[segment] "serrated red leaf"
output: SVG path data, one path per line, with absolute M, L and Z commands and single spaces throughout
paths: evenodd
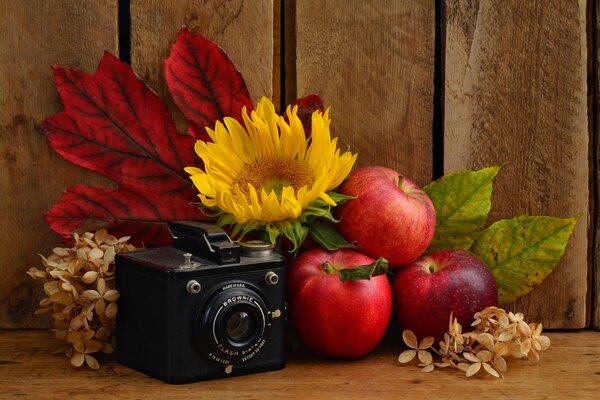
M 194 148 L 195 139 L 189 134 L 179 134 L 162 100 L 138 78 L 128 66 L 109 53 L 105 53 L 95 73 L 89 74 L 72 69 L 54 68 L 56 86 L 64 105 L 64 111 L 44 121 L 40 126 L 53 149 L 68 161 L 109 177 L 118 184 L 119 190 L 95 187 L 78 186 L 69 190 L 47 215 L 46 219 L 51 228 L 68 240 L 73 231 L 101 226 L 110 227 L 112 233 L 132 236 L 135 242 L 152 246 L 171 243 L 165 227 L 166 222 L 180 219 L 199 220 L 206 219 L 199 209 L 189 204 L 197 201 L 196 192 L 184 171 L 185 167 L 199 164 Z
M 166 81 L 170 92 L 176 104 L 190 123 L 195 134 L 203 134 L 205 126 L 213 126 L 215 122 L 229 116 L 242 121 L 242 109 L 245 105 L 249 111 L 253 109 L 252 101 L 243 78 L 225 52 L 216 45 L 201 35 L 192 35 L 188 29 L 183 27 L 171 49 L 169 57 L 164 61 Z
M 171 243 L 171 239 L 166 223 L 170 220 L 197 220 L 199 215 L 199 209 L 181 196 L 148 191 L 142 194 L 132 190 L 126 189 L 113 190 L 108 188 L 78 185 L 68 189 L 59 202 L 53 206 L 46 215 L 46 222 L 66 241 L 70 241 L 73 231 L 81 230 L 94 231 L 100 228 L 109 229 L 112 234 L 119 236 L 132 236 L 131 242 L 137 245 L 167 245 Z M 165 215 L 170 218 L 165 221 Z
M 56 86 L 65 106 L 64 111 L 42 123 L 40 128 L 47 136 L 51 147 L 67 160 L 108 177 L 122 185 L 166 192 L 192 192 L 189 180 L 183 170 L 186 166 L 198 164 L 193 149 L 195 139 L 188 135 L 179 134 L 162 100 L 143 83 L 126 64 L 106 51 L 95 74 L 87 74 L 77 70 L 54 67 Z

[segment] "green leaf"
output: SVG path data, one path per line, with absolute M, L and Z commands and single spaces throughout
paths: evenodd
M 565 250 L 569 238 L 579 217 L 566 219 L 542 216 L 522 216 L 516 218 L 497 221 L 480 234 L 472 246 L 471 251 L 481 258 L 491 270 L 496 280 L 499 294 L 499 303 L 511 302 L 531 291 L 533 287 L 543 281 L 557 265 Z
M 323 263 L 323 267 L 326 272 L 330 274 L 337 273 L 341 282 L 344 283 L 348 281 L 369 280 L 373 277 L 385 274 L 388 270 L 388 262 L 385 258 L 381 257 L 369 265 L 364 265 L 351 268 L 337 268 L 328 262 Z
M 314 241 L 322 247 L 330 251 L 342 248 L 354 248 L 356 247 L 340 235 L 334 227 L 329 224 L 323 223 L 316 220 L 309 223 L 309 235 Z
M 491 207 L 492 184 L 495 177 L 502 166 L 494 166 L 477 171 L 462 171 L 447 175 L 427 185 L 423 189 L 431 199 L 436 211 L 437 219 L 434 238 L 427 251 L 431 252 L 444 249 L 463 249 L 467 251 L 485 224 Z

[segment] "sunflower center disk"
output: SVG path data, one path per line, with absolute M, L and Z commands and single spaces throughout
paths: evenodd
M 301 161 L 295 160 L 269 159 L 251 164 L 246 164 L 243 171 L 238 177 L 235 183 L 239 185 L 241 191 L 248 197 L 248 184 L 251 184 L 259 193 L 262 188 L 268 194 L 274 191 L 279 199 L 281 196 L 283 188 L 290 186 L 296 191 L 305 185 L 310 189 L 313 182 L 313 178 L 311 173 L 307 166 Z

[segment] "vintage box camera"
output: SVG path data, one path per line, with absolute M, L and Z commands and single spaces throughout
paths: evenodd
M 116 263 L 116 286 L 120 293 L 117 320 L 117 358 L 120 363 L 171 383 L 182 383 L 284 368 L 284 331 L 285 309 L 284 258 L 273 251 L 272 245 L 259 241 L 250 241 L 238 244 L 232 243 L 225 232 L 213 225 L 193 222 L 176 222 L 169 225 L 174 241 L 174 247 L 164 247 L 118 255 Z

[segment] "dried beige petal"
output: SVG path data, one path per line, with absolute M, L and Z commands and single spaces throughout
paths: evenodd
M 124 243 L 130 240 L 131 238 L 131 236 L 125 236 L 118 239 L 119 244 L 120 243 Z
M 101 296 L 99 292 L 95 290 L 87 290 L 83 292 L 83 296 L 87 299 L 91 301 L 97 300 L 97 299 L 101 298 Z
M 95 242 L 99 245 L 103 243 L 108 235 L 106 229 L 100 229 L 95 233 L 94 238 Z
M 491 351 L 493 351 L 494 347 L 494 337 L 489 333 L 482 333 L 476 336 L 477 343 L 478 342 L 486 348 Z
M 490 374 L 491 375 L 497 378 L 500 378 L 500 376 L 496 370 L 489 364 L 487 363 L 482 363 L 484 370 Z
M 83 275 L 82 280 L 83 282 L 87 284 L 91 284 L 95 282 L 98 276 L 98 272 L 94 271 L 88 271 Z
M 412 361 L 417 354 L 417 350 L 411 349 L 410 350 L 406 350 L 399 354 L 398 361 L 403 364 Z
M 90 353 L 94 353 L 99 351 L 102 349 L 102 345 L 100 341 L 92 339 L 91 340 L 87 340 L 85 343 L 85 352 L 89 354 Z
M 57 247 L 52 250 L 53 254 L 54 254 L 60 257 L 64 257 L 69 256 L 69 252 L 68 250 L 64 248 Z
M 538 363 L 539 361 L 539 354 L 534 349 L 532 352 L 528 354 L 528 358 L 534 363 Z
M 423 350 L 430 348 L 434 343 L 435 340 L 434 337 L 427 337 L 422 340 L 421 341 L 418 346 L 418 349 Z
M 98 340 L 103 341 L 107 339 L 110 333 L 109 329 L 107 327 L 103 326 L 97 330 L 96 335 L 95 335 Z
M 71 330 L 76 331 L 81 328 L 81 327 L 83 323 L 83 319 L 81 315 L 77 315 L 71 320 L 70 327 Z
M 104 251 L 99 248 L 96 247 L 91 250 L 88 255 L 89 259 L 95 260 L 102 259 L 104 255 Z
M 89 249 L 85 248 L 80 248 L 76 250 L 77 258 L 83 261 L 87 261 Z
M 83 365 L 84 359 L 84 354 L 83 354 L 79 352 L 73 352 L 71 359 L 71 364 L 76 367 L 79 367 Z
M 102 344 L 102 352 L 106 354 L 110 354 L 114 352 L 114 349 L 110 343 L 104 342 Z
M 481 350 L 483 351 L 479 351 L 476 355 L 479 360 L 483 362 L 487 362 L 491 361 L 493 357 L 493 353 L 489 351 L 485 350 Z
M 501 342 L 510 342 L 514 338 L 514 334 L 512 332 L 508 331 L 503 331 L 497 338 L 497 340 Z
M 439 363 L 441 362 L 436 362 L 433 364 L 437 367 L 442 368 L 446 368 L 451 366 L 452 364 L 449 362 L 445 362 Z
M 99 278 L 97 282 L 97 290 L 102 296 L 105 294 L 106 290 L 106 282 L 104 278 Z
M 402 336 L 405 343 L 405 344 L 411 348 L 416 349 L 418 348 L 418 342 L 416 337 L 412 331 L 408 330 L 404 330 Z
M 429 365 L 425 365 L 422 369 L 422 372 L 430 372 L 434 370 L 434 365 L 432 364 L 427 364 Z
M 427 351 L 423 350 L 418 350 L 418 353 L 417 351 L 419 361 L 424 364 L 431 364 L 433 361 L 432 355 Z
M 106 317 L 110 318 L 114 318 L 116 316 L 118 308 L 117 305 L 118 304 L 114 302 L 110 302 L 106 308 L 105 313 Z
M 465 359 L 472 362 L 476 363 L 480 362 L 479 358 L 474 355 L 474 354 L 467 352 L 466 352 L 462 354 Z
M 464 363 L 458 363 L 456 366 L 458 369 L 464 372 L 466 372 L 470 366 L 472 364 Z
M 482 364 L 478 362 L 473 364 L 472 364 L 467 368 L 466 372 L 466 376 L 469 377 L 475 375 L 480 369 L 482 365 Z
M 104 299 L 105 298 L 101 298 L 97 300 L 95 304 L 95 308 L 96 314 L 101 315 L 103 315 L 105 311 L 106 307 L 106 303 Z
M 523 321 L 519 321 L 517 326 L 518 328 L 519 333 L 523 336 L 529 336 L 531 332 L 529 325 Z
M 94 370 L 98 370 L 99 368 L 99 364 L 97 360 L 92 356 L 88 354 L 85 354 L 85 360 L 87 364 L 90 368 Z
M 119 298 L 120 294 L 117 290 L 113 289 L 111 289 L 106 292 L 103 297 L 108 301 L 111 302 L 116 302 Z
M 111 246 L 107 248 L 104 253 L 104 261 L 109 263 L 109 264 L 114 262 L 116 253 L 114 246 Z
M 550 339 L 546 336 L 540 336 L 537 338 L 541 346 L 541 351 L 546 350 L 550 347 L 551 343 Z
M 520 346 L 520 350 L 522 354 L 526 355 L 530 352 L 532 347 L 532 343 L 531 339 L 526 339 L 526 340 L 522 342 Z
M 505 359 L 501 356 L 497 354 L 496 354 L 493 359 L 494 364 L 499 371 L 504 372 L 507 370 L 507 365 Z

